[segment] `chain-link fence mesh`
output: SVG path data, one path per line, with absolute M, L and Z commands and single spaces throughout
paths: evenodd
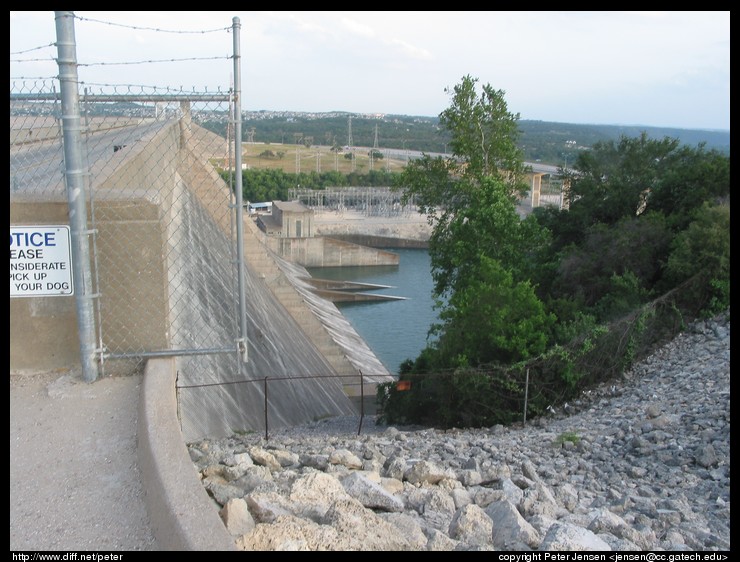
M 156 29 L 81 18 L 70 12 L 55 12 L 58 42 L 11 52 L 11 63 L 58 67 L 59 77 L 11 78 L 10 123 L 11 263 L 15 230 L 54 224 L 71 231 L 69 268 L 84 281 L 64 298 L 11 298 L 11 365 L 30 353 L 51 357 L 40 367 L 24 358 L 23 366 L 56 368 L 81 362 L 84 375 L 103 376 L 139 372 L 150 357 L 174 357 L 177 370 L 176 388 L 181 426 L 186 440 L 225 435 L 235 430 L 262 430 L 269 426 L 279 427 L 331 415 L 356 413 L 351 388 L 364 380 L 387 379 L 389 374 L 332 303 L 319 298 L 304 287 L 308 273 L 271 253 L 253 222 L 240 220 L 241 138 L 239 23 L 235 17 L 230 28 L 185 31 Z M 232 33 L 234 55 L 157 60 L 76 62 L 73 20 L 151 33 Z M 156 87 L 104 84 L 82 81 L 77 68 L 209 60 L 218 59 L 233 65 L 233 85 L 228 91 L 194 92 Z M 56 61 L 43 53 L 54 46 L 59 50 Z M 88 369 L 94 347 L 95 369 Z
M 227 183 L 215 173 L 217 168 L 229 168 L 229 140 L 202 127 L 206 120 L 210 128 L 227 133 L 229 120 L 228 95 L 213 96 L 212 101 L 189 102 L 184 95 L 167 102 L 168 93 L 133 91 L 129 88 L 124 91 L 91 92 L 86 89 L 80 99 L 83 151 L 87 164 L 87 196 L 93 256 L 93 276 L 96 287 L 99 348 L 102 368 L 115 371 L 116 359 L 136 366 L 147 354 L 175 350 L 184 354 L 210 349 L 219 352 L 233 352 L 239 331 L 233 313 L 237 296 L 233 286 L 235 275 L 234 244 L 214 243 L 214 239 L 233 241 L 233 197 Z M 55 91 L 48 83 L 20 84 L 11 93 L 11 200 L 66 202 L 60 107 Z M 224 279 L 223 298 L 213 298 L 197 292 L 214 278 Z M 203 322 L 189 313 L 195 302 L 207 302 L 212 317 L 219 322 Z
M 264 429 L 265 385 L 253 383 L 270 376 L 270 426 L 277 427 L 328 415 L 355 413 L 356 409 L 343 389 L 354 384 L 360 370 L 343 355 L 367 351 L 363 341 L 344 351 L 305 303 L 317 297 L 299 292 L 298 278 L 307 272 L 295 271 L 266 248 L 255 225 L 246 229 L 245 254 L 248 363 L 242 362 L 237 345 L 240 338 L 234 191 L 230 105 L 228 96 L 172 95 L 129 91 L 121 92 L 83 92 L 80 99 L 86 172 L 86 183 L 99 362 L 103 375 L 136 372 L 148 358 L 166 355 L 177 356 L 179 408 L 184 435 L 189 438 L 223 434 L 236 429 Z M 35 214 L 42 205 L 56 204 L 67 209 L 59 103 L 54 89 L 22 85 L 11 91 L 11 201 L 33 204 Z M 343 317 L 330 302 L 317 303 L 324 323 L 339 324 Z M 344 323 L 337 329 L 342 335 L 352 331 Z

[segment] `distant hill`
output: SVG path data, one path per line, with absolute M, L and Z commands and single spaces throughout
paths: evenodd
M 667 137 L 678 139 L 682 144 L 694 146 L 704 142 L 708 149 L 715 149 L 728 155 L 730 151 L 730 131 L 717 131 L 654 127 L 583 124 L 573 124 L 538 121 L 522 121 L 518 123 L 522 132 L 520 142 L 525 152 L 525 160 L 530 161 L 540 161 L 553 164 L 562 164 L 566 154 L 571 162 L 577 151 L 592 146 L 599 141 L 618 140 L 621 136 L 638 137 L 644 132 L 651 138 L 660 139 Z
M 406 149 L 431 153 L 443 153 L 448 149 L 449 136 L 440 130 L 438 117 L 399 115 L 368 115 L 343 112 L 321 113 L 246 111 L 243 120 L 244 139 L 251 138 L 254 142 L 295 143 L 335 146 L 347 146 L 350 142 L 354 146 L 372 147 L 377 145 L 379 149 Z M 730 131 L 681 129 L 675 128 L 562 123 L 520 119 L 519 124 L 521 132 L 520 143 L 524 151 L 526 161 L 554 164 L 562 164 L 566 158 L 572 162 L 578 151 L 592 146 L 599 141 L 618 140 L 620 136 L 637 137 L 644 131 L 652 138 L 661 139 L 665 137 L 677 138 L 682 144 L 694 146 L 704 142 L 708 149 L 714 149 L 730 155 Z

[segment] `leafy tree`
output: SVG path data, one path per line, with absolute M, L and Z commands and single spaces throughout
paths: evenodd
M 672 287 L 695 276 L 700 276 L 707 280 L 707 314 L 714 314 L 723 310 L 730 306 L 730 209 L 728 203 L 714 204 L 707 202 L 695 213 L 695 220 L 673 240 L 670 256 L 667 261 L 666 272 L 667 287 Z M 706 299 L 697 293 L 696 298 Z
M 476 276 L 482 258 L 496 259 L 508 267 L 517 280 L 528 279 L 529 260 L 538 247 L 547 243 L 547 233 L 533 220 L 522 220 L 507 193 L 507 186 L 497 177 L 483 177 L 475 190 L 475 203 L 465 209 L 458 209 L 456 213 L 445 213 L 436 224 L 430 239 L 430 255 L 436 295 L 441 296 L 454 292 Z M 467 177 L 457 182 L 460 191 L 471 189 Z
M 523 154 L 516 144 L 520 134 L 517 122 L 520 115 L 509 113 L 503 90 L 494 90 L 489 84 L 483 85 L 479 95 L 476 87 L 478 80 L 467 75 L 451 90 L 445 90 L 452 98 L 451 105 L 440 114 L 440 126 L 451 135 L 449 148 L 453 158 L 448 159 L 447 164 L 452 174 L 470 178 L 478 178 L 492 175 L 496 175 L 508 184 L 512 195 L 521 191 L 526 191 L 527 187 L 522 181 L 523 175 L 526 170 L 523 161 Z
M 694 220 L 696 212 L 708 201 L 719 201 L 729 196 L 730 182 L 730 161 L 728 156 L 716 150 L 707 150 L 702 142 L 698 147 L 680 146 L 673 151 L 650 192 L 647 201 L 647 208 L 663 213 L 668 219 L 671 228 L 675 231 L 682 231 Z
M 518 136 L 517 121 L 520 115 L 509 113 L 504 97 L 504 92 L 485 85 L 479 95 L 476 87 L 478 80 L 466 75 L 460 84 L 446 91 L 452 98 L 451 105 L 440 114 L 440 128 L 452 137 L 448 144 L 450 156 L 433 158 L 425 154 L 420 159 L 412 160 L 398 179 L 398 184 L 407 197 L 414 195 L 422 213 L 434 215 L 438 212 L 444 215 L 453 214 L 459 210 L 469 208 L 475 204 L 475 190 L 483 177 L 496 176 L 507 185 L 510 197 L 525 193 L 528 187 L 524 180 L 525 168 L 522 154 L 516 143 Z
M 613 225 L 598 223 L 588 229 L 582 244 L 570 246 L 559 254 L 557 268 L 548 280 L 542 279 L 541 294 L 547 293 L 554 298 L 562 297 L 577 298 L 582 307 L 592 307 L 614 289 L 613 277 L 625 275 L 629 271 L 634 277 L 635 283 L 649 295 L 662 273 L 661 265 L 667 257 L 672 236 L 662 214 L 651 212 L 639 217 L 625 217 Z
M 716 151 L 706 151 L 703 144 L 696 148 L 680 145 L 678 139 L 667 137 L 660 140 L 650 139 L 644 131 L 638 138 L 620 137 L 618 143 L 612 140 L 596 143 L 591 150 L 580 153 L 572 168 L 563 174 L 569 181 L 569 210 L 550 216 L 551 221 L 544 223 L 553 232 L 556 249 L 572 243 L 581 244 L 588 229 L 595 224 L 613 225 L 625 217 L 635 217 L 650 211 L 660 212 L 669 219 L 673 231 L 684 229 L 691 219 L 692 212 L 708 199 L 729 195 L 729 158 Z
M 546 312 L 543 305 L 528 282 L 516 282 L 511 273 L 496 260 L 481 255 L 475 274 L 465 286 L 453 294 L 447 307 L 441 312 L 442 332 L 438 343 L 437 368 L 474 366 L 493 362 L 507 364 L 525 360 L 545 351 L 548 341 L 548 333 L 555 318 Z
M 655 187 L 670 154 L 678 145 L 678 140 L 667 138 L 660 141 L 649 139 L 645 132 L 638 138 L 621 137 L 618 143 L 611 141 L 597 143 L 592 150 L 580 154 L 570 170 L 562 172 L 571 184 L 568 192 L 569 210 L 563 218 L 570 228 L 570 237 L 562 243 L 581 243 L 588 228 L 596 224 L 612 225 L 624 217 L 634 217 L 644 212 L 647 199 L 651 190 Z
M 681 270 L 695 272 L 699 256 L 714 255 L 718 260 L 723 254 L 720 246 L 705 245 L 695 258 L 689 258 L 686 251 L 678 262 L 675 254 L 669 261 L 669 255 L 680 244 L 685 248 L 689 236 L 701 245 L 696 224 L 691 234 L 682 234 L 704 204 L 717 202 L 729 197 L 729 158 L 716 151 L 707 151 L 701 143 L 698 147 L 680 146 L 676 139 L 652 140 L 644 133 L 639 137 L 597 143 L 591 151 L 581 154 L 570 171 L 570 210 L 539 209 L 533 214 L 542 226 L 552 232 L 552 242 L 546 252 L 541 253 L 539 271 L 533 279 L 542 298 L 547 300 L 563 321 L 571 320 L 573 311 L 590 309 L 603 322 L 625 308 L 614 303 L 644 302 L 674 288 L 690 276 L 680 275 Z M 724 302 L 724 277 L 721 273 L 712 283 L 718 283 L 718 302 Z M 713 241 L 714 232 L 703 222 L 704 236 Z M 704 290 L 697 288 L 695 299 L 698 303 Z M 625 292 L 629 289 L 632 295 L 626 299 Z M 678 234 L 683 242 L 674 241 Z
M 478 94 L 477 79 L 466 76 L 451 92 L 451 106 L 440 114 L 440 123 L 444 131 L 451 136 L 449 157 L 431 157 L 426 155 L 409 163 L 396 186 L 402 186 L 405 198 L 413 195 L 434 226 L 429 246 L 435 295 L 443 302 L 440 318 L 444 321 L 436 329 L 437 339 L 417 362 L 417 366 L 430 362 L 437 368 L 474 366 L 482 362 L 522 360 L 545 349 L 552 320 L 527 280 L 536 248 L 547 242 L 547 234 L 535 220 L 522 220 L 516 212 L 516 199 L 527 186 L 523 179 L 525 171 L 521 153 L 516 145 L 518 116 L 508 111 L 502 92 L 485 85 Z
M 451 135 L 449 156 L 433 158 L 425 154 L 420 159 L 412 160 L 398 177 L 395 186 L 403 191 L 405 200 L 414 197 L 422 213 L 427 214 L 433 226 L 430 248 L 436 295 L 441 296 L 455 291 L 457 281 L 465 278 L 465 268 L 476 265 L 469 262 L 471 248 L 480 243 L 486 244 L 491 256 L 503 261 L 507 267 L 511 266 L 509 259 L 516 253 L 505 245 L 513 239 L 507 235 L 506 243 L 495 241 L 502 232 L 510 232 L 507 227 L 518 222 L 514 205 L 517 196 L 528 188 L 524 179 L 525 169 L 521 153 L 516 144 L 518 115 L 509 112 L 502 92 L 486 84 L 478 94 L 477 79 L 465 75 L 460 84 L 447 91 L 452 97 L 450 107 L 440 114 L 440 124 L 445 133 Z M 497 220 L 506 215 L 506 226 Z

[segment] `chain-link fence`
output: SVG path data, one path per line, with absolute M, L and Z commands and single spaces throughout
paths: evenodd
M 68 35 L 59 41 L 59 77 L 46 79 L 11 79 L 10 112 L 11 291 L 11 367 L 59 368 L 65 356 L 68 365 L 82 364 L 83 378 L 139 372 L 150 357 L 173 357 L 177 371 L 177 395 L 181 426 L 186 440 L 266 428 L 267 382 L 270 378 L 270 427 L 280 427 L 330 415 L 356 413 L 349 388 L 362 380 L 389 379 L 389 374 L 334 306 L 305 289 L 306 270 L 299 271 L 267 249 L 255 224 L 242 219 L 241 180 L 241 128 L 238 19 L 234 17 L 234 87 L 227 92 L 189 92 L 153 87 L 86 84 L 78 80 L 70 12 L 57 12 L 57 31 Z M 74 281 L 53 293 L 34 291 L 53 270 L 74 271 Z M 69 257 L 55 255 L 51 263 L 47 251 L 69 231 Z M 84 376 L 94 355 L 94 376 Z M 46 249 L 35 248 L 43 240 L 51 243 Z M 12 293 L 15 271 L 18 294 Z M 49 361 L 27 360 L 34 355 Z
M 297 323 L 295 315 L 309 319 L 304 312 L 286 309 L 265 282 L 265 276 L 276 277 L 279 292 L 291 291 L 292 285 L 253 231 L 244 254 L 252 255 L 243 290 L 239 290 L 237 234 L 231 151 L 232 139 L 229 96 L 174 96 L 172 101 L 155 93 L 85 91 L 81 98 L 81 107 L 90 239 L 97 348 L 102 374 L 129 373 L 143 366 L 148 357 L 177 356 L 179 401 L 183 431 L 188 437 L 221 434 L 232 429 L 262 429 L 264 396 L 262 385 L 233 384 L 272 376 L 273 425 L 278 427 L 318 416 L 356 411 L 342 388 L 349 383 L 326 374 L 338 372 L 315 345 L 323 330 L 320 324 L 309 330 Z M 54 89 L 31 91 L 27 84 L 11 95 L 11 205 L 31 205 L 35 222 L 45 206 L 60 205 L 57 221 L 67 212 L 59 105 Z M 240 295 L 246 300 L 249 327 L 249 361 L 245 363 L 238 347 Z M 312 297 L 295 294 L 299 304 Z M 338 374 L 359 373 L 350 367 Z
M 233 217 L 233 192 L 216 171 L 230 169 L 229 95 L 190 95 L 137 91 L 92 92 L 86 89 L 80 99 L 82 138 L 87 171 L 85 183 L 93 261 L 92 265 L 99 358 L 104 373 L 116 370 L 116 360 L 134 368 L 147 356 L 175 352 L 181 355 L 209 352 L 233 354 L 239 329 L 234 313 L 237 301 Z M 11 94 L 11 202 L 66 203 L 60 100 L 52 83 L 17 84 Z M 197 292 L 214 278 L 222 279 L 224 298 L 210 298 Z M 207 304 L 212 321 L 207 323 L 189 313 L 196 301 Z

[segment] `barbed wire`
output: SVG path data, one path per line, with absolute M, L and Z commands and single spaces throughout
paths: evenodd
M 59 76 L 56 75 L 52 76 L 38 76 L 34 77 L 30 76 L 25 76 L 15 77 L 11 76 L 10 79 L 11 81 L 16 80 L 20 81 L 29 80 L 57 80 Z
M 166 92 L 183 93 L 209 93 L 208 86 L 204 87 L 203 92 L 197 91 L 193 88 L 190 92 L 186 91 L 182 86 L 178 87 L 146 85 L 142 84 L 120 84 L 102 83 L 79 81 L 78 84 L 86 86 L 93 86 L 103 88 L 112 88 L 116 89 L 125 88 L 139 88 L 143 90 L 148 89 L 155 91 L 165 90 Z M 214 92 L 209 92 L 212 93 L 224 93 L 221 88 L 221 86 L 216 86 Z
M 93 63 L 77 62 L 77 67 L 115 66 L 149 64 L 185 62 L 200 61 L 227 60 L 233 59 L 232 55 L 225 56 L 195 57 L 130 61 L 108 62 L 97 62 Z M 81 21 L 90 22 L 138 30 L 144 30 L 167 33 L 186 34 L 205 34 L 232 30 L 228 27 L 206 30 L 170 30 L 166 29 L 122 24 L 80 16 L 73 14 L 74 18 Z M 57 62 L 57 58 L 51 57 L 45 58 L 10 58 L 10 63 L 20 63 Z M 18 55 L 57 45 L 55 41 L 48 44 L 12 53 L 10 55 Z M 46 79 L 43 77 L 21 77 L 10 78 L 13 80 L 27 80 Z M 158 87 L 133 85 L 133 87 L 159 89 Z M 110 84 L 101 84 L 101 86 L 117 86 Z M 86 84 L 79 80 L 79 85 Z M 122 85 L 131 87 L 132 85 Z M 182 93 L 182 88 L 178 91 Z
M 220 60 L 231 59 L 231 56 L 214 56 L 212 57 L 194 57 L 178 59 L 145 60 L 139 61 L 108 62 L 92 63 L 78 63 L 78 67 L 106 66 L 123 65 L 145 64 L 156 63 L 178 62 L 191 61 Z
M 78 86 L 96 88 L 99 94 L 105 93 L 107 88 L 117 91 L 126 90 L 130 91 L 146 92 L 184 95 L 182 94 L 205 95 L 211 94 L 216 95 L 222 95 L 230 93 L 232 89 L 220 86 L 198 88 L 194 87 L 187 89 L 183 86 L 178 87 L 168 86 L 160 86 L 140 84 L 121 84 L 89 82 L 82 80 L 74 81 Z M 45 81 L 57 81 L 59 78 L 57 74 L 53 76 L 21 77 L 10 77 L 10 82 Z M 86 95 L 94 98 L 97 93 L 90 93 Z
M 208 30 L 169 30 L 158 28 L 136 26 L 105 21 L 74 15 L 74 18 L 78 20 L 125 28 L 136 30 L 156 31 L 156 32 L 180 34 L 201 34 L 219 32 L 225 31 L 229 32 L 232 28 L 228 27 Z
M 27 59 L 10 59 L 10 62 L 22 63 L 31 62 L 56 62 L 56 60 L 53 56 L 49 58 L 45 58 Z
M 52 43 L 45 45 L 24 50 L 15 52 L 11 52 L 10 55 L 18 55 L 22 54 L 36 50 L 39 50 L 48 47 L 56 46 L 56 42 L 52 42 Z

